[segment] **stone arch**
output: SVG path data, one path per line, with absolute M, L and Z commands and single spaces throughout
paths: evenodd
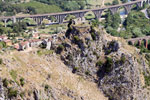
M 129 5 L 125 5 L 123 6 L 126 11 L 126 14 L 128 14 L 131 10 L 132 9 L 134 4 L 127 4 Z
M 101 10 L 94 10 L 92 11 L 94 14 L 96 19 L 97 17 L 97 19 L 101 18 L 101 17 L 103 10 L 104 9 L 99 9 Z
M 119 15 L 124 15 L 128 14 L 128 12 L 125 6 L 121 6 L 118 8 L 118 12 L 117 13 L 121 14 Z
M 148 48 L 148 40 L 146 39 L 141 40 L 145 43 L 144 44 L 145 48 Z
M 113 7 L 108 9 L 110 10 L 112 15 L 113 15 L 119 11 L 117 10 L 121 7 L 120 6 L 116 6 L 118 7 Z

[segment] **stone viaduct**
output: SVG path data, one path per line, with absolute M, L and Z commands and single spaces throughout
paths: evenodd
M 144 43 L 144 45 L 147 49 L 148 47 L 148 41 L 150 40 L 150 36 L 144 36 L 146 37 L 141 37 L 135 38 L 127 39 L 127 42 L 132 45 L 138 44 L 140 47 L 142 44 L 142 40 Z
M 14 23 L 15 23 L 25 18 L 33 18 L 33 19 L 39 26 L 42 22 L 44 18 L 45 19 L 46 17 L 46 19 L 51 16 L 55 17 L 57 21 L 58 24 L 63 23 L 64 20 L 67 15 L 73 15 L 77 18 L 80 18 L 82 21 L 82 19 L 84 16 L 84 14 L 90 11 L 92 11 L 95 15 L 95 17 L 99 19 L 100 17 L 101 19 L 101 15 L 102 13 L 105 9 L 109 9 L 113 15 L 114 14 L 117 12 L 119 11 L 117 10 L 121 7 L 124 7 L 126 11 L 127 14 L 131 11 L 132 7 L 132 6 L 136 4 L 138 7 L 142 7 L 143 5 L 143 3 L 147 3 L 150 4 L 150 0 L 137 0 L 135 1 L 134 1 L 122 4 L 110 6 L 105 7 L 101 8 L 93 9 L 80 10 L 74 11 L 63 12 L 57 13 L 41 14 L 32 15 L 16 16 L 6 16 L 0 17 L 0 20 L 4 22 L 5 24 L 5 28 L 6 26 L 6 24 L 8 20 L 12 20 L 13 22 Z

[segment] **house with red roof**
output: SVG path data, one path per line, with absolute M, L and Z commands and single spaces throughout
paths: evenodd
M 0 41 L 4 41 L 5 40 L 9 38 L 6 36 L 0 36 Z

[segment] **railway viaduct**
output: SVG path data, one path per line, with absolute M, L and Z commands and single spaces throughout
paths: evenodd
M 5 28 L 6 26 L 6 24 L 8 20 L 12 20 L 13 22 L 14 23 L 15 23 L 25 18 L 33 18 L 33 19 L 39 26 L 42 22 L 44 18 L 45 19 L 46 17 L 46 19 L 51 16 L 55 17 L 57 21 L 60 25 L 61 22 L 62 24 L 64 20 L 67 15 L 73 15 L 77 18 L 80 18 L 82 21 L 82 19 L 84 16 L 84 14 L 90 11 L 92 11 L 95 15 L 95 17 L 99 19 L 100 17 L 101 19 L 101 15 L 102 13 L 105 9 L 109 9 L 113 15 L 114 14 L 117 12 L 119 11 L 117 10 L 121 7 L 124 7 L 126 11 L 127 14 L 131 11 L 132 7 L 132 6 L 136 4 L 138 7 L 142 7 L 143 5 L 143 3 L 147 3 L 150 4 L 150 0 L 137 0 L 135 1 L 134 1 L 122 4 L 110 6 L 105 7 L 101 8 L 93 9 L 80 10 L 74 11 L 63 12 L 57 13 L 41 14 L 32 15 L 16 16 L 6 16 L 0 17 L 0 20 L 4 22 L 5 24 Z
M 144 36 L 146 37 L 141 37 L 135 38 L 127 39 L 127 42 L 132 45 L 138 44 L 140 47 L 142 44 L 142 40 L 144 43 L 145 48 L 148 48 L 148 44 L 150 40 L 150 36 Z

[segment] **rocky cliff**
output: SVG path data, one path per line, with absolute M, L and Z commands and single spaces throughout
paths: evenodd
M 141 54 L 139 50 L 134 47 L 128 45 L 124 39 L 110 36 L 103 29 L 99 29 L 92 27 L 80 27 L 72 26 L 68 28 L 65 34 L 59 34 L 54 37 L 52 44 L 51 50 L 38 49 L 34 48 L 21 52 L 15 51 L 1 52 L 0 78 L 0 100 L 109 100 L 150 100 L 148 89 L 150 84 L 150 74 L 148 54 Z

